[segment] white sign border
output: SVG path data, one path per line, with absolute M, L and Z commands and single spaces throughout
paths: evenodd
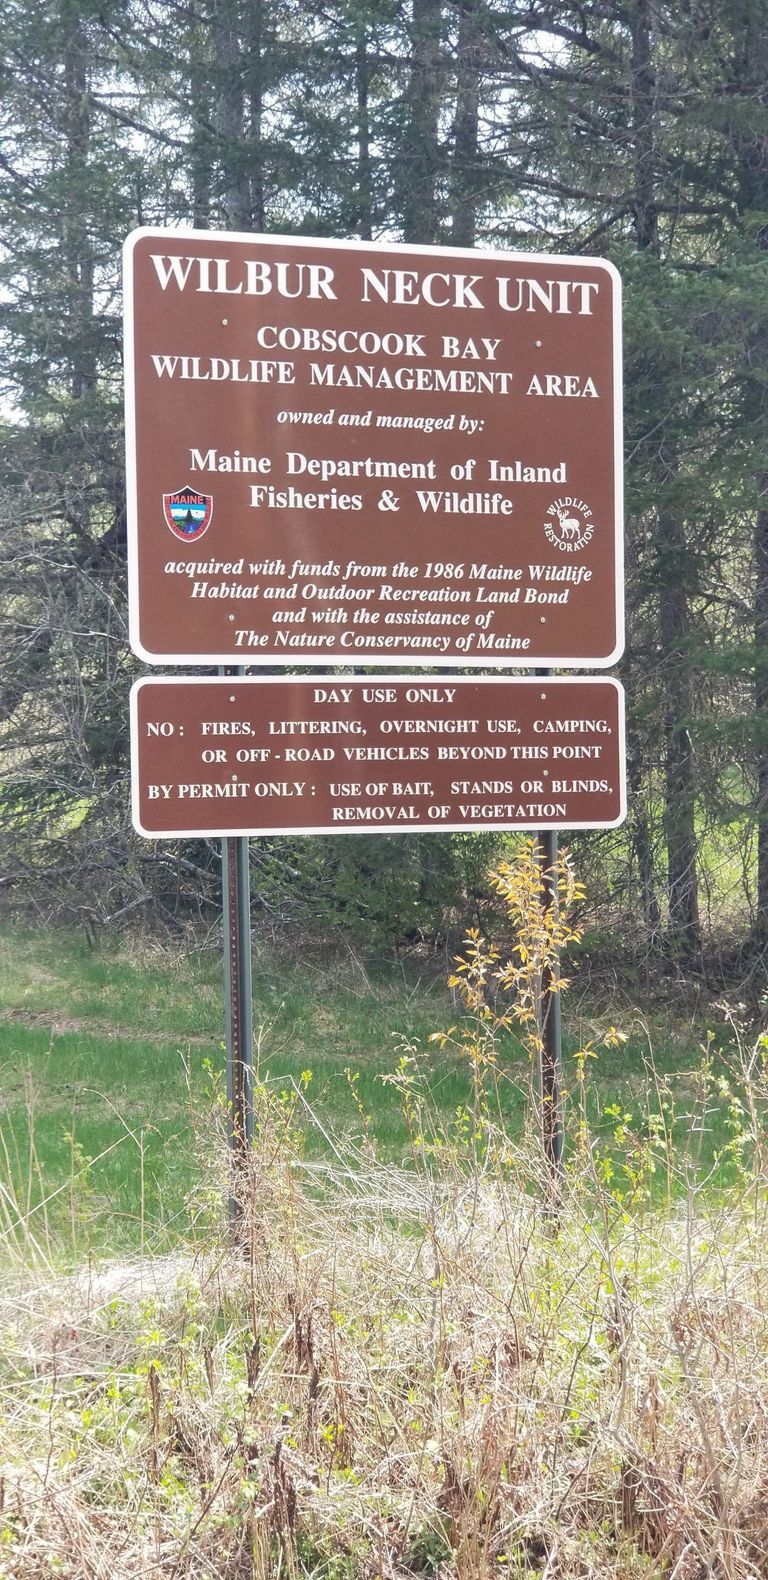
M 382 251 L 435 258 L 460 258 L 516 264 L 542 260 L 575 268 L 604 269 L 613 283 L 614 465 L 615 487 L 615 592 L 616 648 L 604 658 L 498 654 L 437 656 L 422 657 L 403 651 L 401 662 L 432 668 L 529 668 L 534 664 L 543 668 L 608 669 L 621 657 L 625 646 L 624 587 L 623 401 L 621 318 L 622 287 L 619 272 L 609 260 L 582 256 L 426 246 L 290 236 L 273 233 L 199 231 L 191 228 L 139 227 L 130 233 L 123 246 L 124 307 L 123 311 L 127 524 L 129 598 L 129 642 L 134 653 L 150 666 L 164 665 L 191 666 L 243 663 L 242 649 L 219 653 L 155 654 L 144 647 L 139 632 L 138 525 L 133 252 L 139 241 L 147 237 L 185 242 L 266 243 L 283 246 L 337 250 Z M 257 664 L 279 665 L 294 664 L 316 668 L 355 666 L 394 667 L 397 656 L 360 653 L 343 659 L 335 651 L 303 653 L 287 661 L 285 655 L 259 650 Z

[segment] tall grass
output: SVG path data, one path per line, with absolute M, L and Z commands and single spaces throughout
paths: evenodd
M 470 1098 L 448 1116 L 433 1104 L 422 1048 L 412 1039 L 401 1048 L 388 1082 L 402 1109 L 408 1151 L 401 1164 L 380 1153 L 362 1100 L 356 1134 L 340 1132 L 313 1105 L 313 1077 L 256 1082 L 255 1142 L 237 1182 L 241 1212 L 236 1245 L 222 1231 L 229 1180 L 224 1105 L 216 1085 L 196 1122 L 197 1182 L 186 1203 L 193 1235 L 177 1256 L 84 1266 L 72 1278 L 57 1277 L 42 1235 L 24 1242 L 24 1203 L 19 1201 L 0 1311 L 0 1575 L 25 1580 L 51 1575 L 275 1580 L 279 1578 L 484 1580 L 502 1576 L 746 1578 L 765 1576 L 768 1545 L 768 1198 L 765 1187 L 765 1041 L 733 1032 L 730 1070 L 703 1050 L 699 1071 L 681 1099 L 649 1063 L 646 1115 L 616 1113 L 607 1136 L 592 1125 L 591 1089 L 601 1078 L 598 1044 L 583 1048 L 571 1096 L 569 1163 L 556 1203 L 545 1197 L 535 1101 L 521 1135 L 505 1125 L 503 1044 L 494 1025 L 524 1007 L 524 982 L 508 1003 L 494 994 L 512 981 L 507 965 L 473 935 L 457 976 L 474 983 L 454 1026 L 439 1031 L 471 1064 Z M 715 1188 L 702 1134 L 712 1124 L 723 1141 L 730 1184 Z
M 533 1140 L 517 1146 L 488 1134 L 497 1162 L 487 1166 L 478 1135 L 420 1130 L 409 1169 L 379 1163 L 363 1133 L 357 1149 L 337 1147 L 334 1162 L 306 1163 L 293 1120 L 307 1094 L 259 1088 L 256 1141 L 242 1185 L 242 1242 L 227 1250 L 218 1231 L 227 1181 L 222 1137 L 205 1136 L 208 1159 L 196 1198 L 197 1240 L 188 1255 L 87 1269 L 65 1281 L 22 1252 L 2 1300 L 0 1573 L 18 1580 L 42 1576 L 387 1576 L 594 1575 L 759 1576 L 768 1540 L 768 1339 L 765 1306 L 768 1260 L 763 1138 L 745 1117 L 742 1178 L 724 1200 L 695 1183 L 695 1157 L 677 1154 L 664 1165 L 688 1178 L 687 1196 L 674 1207 L 655 1208 L 605 1186 L 585 1136 L 566 1179 L 556 1226 L 528 1187 L 540 1159 Z

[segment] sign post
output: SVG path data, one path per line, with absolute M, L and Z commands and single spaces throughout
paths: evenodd
M 542 1137 L 545 1162 L 555 1199 L 559 1198 L 562 1182 L 562 1167 L 564 1136 L 562 1105 L 562 1047 L 561 1004 L 559 988 L 552 989 L 552 968 L 547 964 L 542 970 L 539 994 L 539 1026 L 541 1041 L 540 1097 L 542 1113 Z M 543 890 L 542 907 L 545 914 L 558 904 L 557 883 L 555 874 L 558 857 L 558 835 L 556 830 L 541 830 L 539 834 L 538 848 Z
M 249 844 L 247 836 L 222 837 L 222 901 L 224 948 L 226 1077 L 228 1136 L 232 1158 L 237 1160 L 230 1183 L 229 1218 L 234 1228 L 242 1215 L 242 1202 L 237 1190 L 237 1172 L 244 1153 L 250 1149 L 253 1139 L 253 1047 Z
M 559 1198 L 562 1186 L 564 1135 L 562 1103 L 562 1024 L 560 991 L 552 988 L 552 970 L 547 964 L 543 969 L 539 990 L 538 1018 L 541 1047 L 540 1081 L 541 1129 L 545 1163 L 555 1199 Z M 540 829 L 538 836 L 538 854 L 542 883 L 542 909 L 545 915 L 558 905 L 556 870 L 558 858 L 558 834 L 556 829 Z M 551 679 L 549 670 L 541 670 L 541 679 Z
M 223 893 L 228 1121 L 230 1146 L 237 1155 L 248 1150 L 253 1140 L 253 1116 L 252 1095 L 253 1073 L 251 981 L 250 874 L 247 837 L 227 837 L 222 839 L 222 871 Z M 240 1217 L 241 1205 L 233 1186 L 230 1198 L 230 1219 L 235 1222 Z

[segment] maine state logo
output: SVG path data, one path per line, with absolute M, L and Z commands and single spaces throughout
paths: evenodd
M 163 494 L 163 510 L 165 522 L 173 534 L 183 541 L 194 541 L 204 534 L 211 522 L 213 509 L 213 498 L 198 491 L 189 485 L 177 491 Z

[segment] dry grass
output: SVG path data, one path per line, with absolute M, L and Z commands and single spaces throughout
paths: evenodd
M 557 1218 L 545 1215 L 528 1187 L 538 1168 L 535 1154 L 483 1129 L 482 1144 L 419 1149 L 409 1170 L 379 1166 L 366 1143 L 328 1168 L 303 1163 L 291 1120 L 300 1097 L 260 1090 L 256 1142 L 243 1191 L 240 1244 L 227 1251 L 209 1224 L 225 1193 L 218 1140 L 209 1131 L 198 1248 L 187 1259 L 91 1270 L 67 1282 L 17 1262 L 1 1304 L 0 1576 L 23 1580 L 47 1576 L 224 1580 L 236 1577 L 373 1577 L 597 1576 L 756 1577 L 768 1573 L 768 1228 L 758 1157 L 725 1203 L 692 1186 L 683 1204 L 664 1211 L 622 1205 L 601 1184 L 583 1144 Z
M 390 1080 L 401 1102 L 410 1151 L 407 1168 L 382 1164 L 357 1089 L 358 1143 L 323 1132 L 325 1163 L 310 1163 L 301 1137 L 313 1123 L 308 1072 L 287 1089 L 257 1086 L 255 1142 L 240 1171 L 236 1242 L 221 1233 L 228 1191 L 223 1104 L 215 1099 L 201 1126 L 196 1245 L 178 1259 L 85 1269 L 69 1282 L 53 1275 L 51 1251 L 0 1186 L 0 1226 L 12 1223 L 6 1291 L 0 1299 L 0 1571 L 1 1580 L 247 1580 L 398 1580 L 429 1575 L 454 1580 L 668 1577 L 672 1580 L 746 1580 L 768 1575 L 768 1192 L 765 1187 L 766 1037 L 747 1049 L 734 1026 L 733 1068 L 705 1053 L 681 1125 L 670 1090 L 649 1065 L 646 1120 L 615 1111 L 610 1145 L 589 1130 L 592 1044 L 577 1056 L 569 1171 L 560 1194 L 552 1189 L 533 1138 L 516 1143 L 504 1129 L 498 1033 L 512 1017 L 526 1029 L 534 1067 L 540 1052 L 536 987 L 559 944 L 531 860 L 501 873 L 520 941 L 510 964 L 473 934 L 454 981 L 464 1011 L 437 1042 L 454 1047 L 472 1070 L 472 1098 L 448 1122 L 428 1104 L 416 1049 L 405 1047 Z M 487 1003 L 493 979 L 513 992 L 507 1013 Z M 708 1129 L 722 1138 L 722 1155 L 707 1163 L 701 1136 Z M 572 880 L 562 868 L 562 926 Z

